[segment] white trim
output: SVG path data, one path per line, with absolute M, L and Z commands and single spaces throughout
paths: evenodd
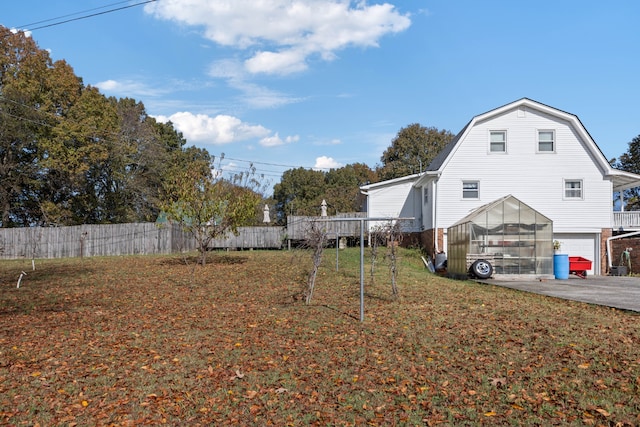
M 508 150 L 508 133 L 506 129 L 489 129 L 488 132 L 488 154 L 493 155 L 501 155 L 507 154 Z M 493 145 L 492 136 L 494 134 L 500 134 L 504 135 L 503 144 L 503 150 L 497 151 L 492 150 L 492 143 Z
M 478 179 L 462 179 L 461 182 L 461 200 L 465 201 L 472 200 L 480 200 L 480 180 Z M 477 194 L 477 197 L 464 197 L 465 192 L 465 188 L 464 187 L 465 183 L 471 184 L 475 183 L 476 184 L 476 188 L 475 190 Z
M 584 200 L 585 196 L 584 179 L 580 178 L 572 178 L 568 179 L 563 177 L 563 200 L 570 201 L 579 201 Z M 566 185 L 571 182 L 578 182 L 580 185 L 579 189 L 580 191 L 580 197 L 575 197 L 567 196 L 567 190 L 572 191 L 571 189 L 567 189 Z
M 553 154 L 557 152 L 557 142 L 556 133 L 555 129 L 536 129 L 536 154 Z M 552 133 L 552 150 L 541 150 L 540 147 L 541 140 L 540 139 L 540 133 Z M 548 140 L 543 142 L 548 143 Z

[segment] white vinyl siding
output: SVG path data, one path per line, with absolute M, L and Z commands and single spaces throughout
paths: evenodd
M 369 217 L 394 217 L 415 218 L 415 221 L 403 221 L 400 223 L 403 231 L 407 232 L 420 230 L 422 209 L 421 202 L 421 189 L 412 187 L 418 177 L 416 176 L 411 179 L 403 179 L 391 180 L 394 182 L 372 184 L 368 186 L 367 210 Z M 367 225 L 370 229 L 378 225 L 384 225 L 384 223 L 376 221 L 369 221 Z
M 489 151 L 492 153 L 506 153 L 507 147 L 507 135 L 506 131 L 502 130 L 503 131 L 490 131 L 489 146 Z

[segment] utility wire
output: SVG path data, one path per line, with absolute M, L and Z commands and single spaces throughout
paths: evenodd
M 329 170 L 332 168 L 313 167 L 309 167 L 299 166 L 280 164 L 255 161 L 245 160 L 232 158 L 225 156 L 224 159 L 228 160 L 245 162 L 264 165 L 273 166 L 292 168 L 299 168 L 301 167 L 305 169 L 314 169 Z
M 116 6 L 125 3 L 129 3 L 129 0 L 126 0 L 115 3 L 108 4 L 100 7 L 84 10 L 77 12 L 56 17 L 48 19 L 37 21 L 22 25 L 18 28 L 27 28 L 33 25 L 36 25 L 65 18 L 72 16 L 78 15 L 89 12 L 92 12 L 96 10 L 104 9 L 108 7 Z
M 1 108 L 0 109 L 0 115 L 2 115 L 33 124 L 50 128 L 55 127 L 52 124 L 42 121 L 13 114 Z M 59 118 L 49 112 L 39 110 L 32 106 L 10 99 L 0 94 L 0 99 L 18 106 L 24 107 L 44 115 L 58 119 Z M 249 167 L 231 165 L 229 164 L 221 165 L 221 170 L 231 176 L 237 171 L 250 171 Z M 223 160 L 237 161 L 255 164 L 267 165 L 292 168 L 298 168 L 303 166 L 279 165 L 275 164 L 230 158 L 225 156 Z M 262 175 L 277 178 L 281 178 L 284 172 L 259 168 L 255 168 L 255 171 Z M 115 139 L 119 138 L 119 134 L 113 132 L 108 135 Z M 231 170 L 225 170 L 225 168 L 230 166 L 232 166 Z
M 89 18 L 114 12 L 154 2 L 158 0 L 148 0 L 129 5 L 111 9 L 104 11 L 89 14 L 73 18 L 55 22 L 49 24 L 37 26 L 32 28 L 21 29 L 20 31 L 33 31 L 54 26 L 60 25 L 71 22 Z M 43 23 L 65 18 L 83 13 L 89 12 L 124 3 L 128 1 L 123 1 L 96 8 L 61 16 L 60 17 L 39 21 L 21 26 L 19 28 L 27 27 L 30 25 L 37 25 Z

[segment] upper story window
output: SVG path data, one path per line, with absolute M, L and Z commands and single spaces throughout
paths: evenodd
M 538 130 L 538 152 L 555 152 L 556 148 L 555 139 L 555 131 L 551 130 Z
M 463 199 L 479 199 L 479 181 L 462 181 L 462 195 Z
M 583 199 L 583 181 L 579 179 L 568 179 L 564 181 L 564 199 L 570 199 L 579 200 Z
M 489 149 L 491 153 L 506 153 L 506 131 L 490 131 L 490 144 Z
M 425 205 L 428 204 L 429 200 L 429 188 L 425 186 L 424 188 L 423 186 L 423 202 Z

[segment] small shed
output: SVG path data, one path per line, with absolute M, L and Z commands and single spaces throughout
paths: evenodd
M 496 278 L 511 278 L 515 275 L 535 276 L 541 278 L 553 278 L 553 224 L 551 220 L 511 195 L 509 195 L 476 209 L 448 229 L 448 272 L 453 276 L 466 276 L 470 273 L 480 278 L 487 278 L 492 276 Z

